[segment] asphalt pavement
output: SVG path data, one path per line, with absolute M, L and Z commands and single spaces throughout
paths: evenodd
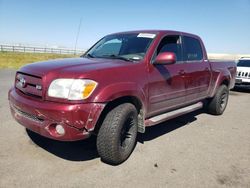
M 243 90 L 231 91 L 228 106 L 225 112 L 222 116 L 214 116 L 207 114 L 202 110 L 182 116 L 153 127 L 145 129 L 147 133 L 138 135 L 138 142 L 134 151 L 128 160 L 119 166 L 111 166 L 106 164 L 101 161 L 97 153 L 95 143 L 95 136 L 83 141 L 75 142 L 60 142 L 47 139 L 35 134 L 28 132 L 11 117 L 7 98 L 8 90 L 12 86 L 14 80 L 15 70 L 3 69 L 0 72 L 0 187 L 4 188 L 13 187 L 75 187 L 141 187 L 145 188 L 150 187 L 168 187 L 172 188 L 179 187 L 187 188 L 224 187 L 250 187 L 250 90 Z

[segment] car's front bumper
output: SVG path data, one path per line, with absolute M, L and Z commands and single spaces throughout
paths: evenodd
M 235 82 L 235 86 L 250 87 L 250 78 L 243 78 L 237 77 Z
M 11 112 L 16 121 L 23 125 L 28 129 L 33 131 L 43 136 L 53 139 L 64 141 L 72 141 L 84 139 L 90 136 L 90 132 L 94 130 L 95 126 L 100 115 L 105 106 L 105 103 L 92 103 L 70 104 L 61 103 L 46 101 L 32 100 L 32 98 L 26 96 L 20 93 L 13 87 L 9 92 L 9 100 Z M 63 126 L 65 133 L 62 135 L 58 134 L 55 127 L 58 125 Z

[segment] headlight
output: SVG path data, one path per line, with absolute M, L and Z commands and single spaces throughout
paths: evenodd
M 48 96 L 57 98 L 61 98 L 71 100 L 80 100 L 88 98 L 97 86 L 97 82 L 93 81 L 94 80 L 82 79 L 56 79 L 50 84 L 48 92 Z

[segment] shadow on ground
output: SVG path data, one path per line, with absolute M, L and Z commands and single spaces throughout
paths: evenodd
M 187 125 L 197 120 L 196 116 L 202 113 L 204 113 L 204 110 L 197 110 L 199 111 L 192 112 L 188 114 L 184 115 L 181 116 L 165 122 L 155 126 L 149 127 L 146 128 L 146 132 L 143 134 L 139 134 L 138 136 L 138 140 L 140 143 L 144 143 L 145 141 L 149 141 L 154 139 L 158 137 L 166 134 L 177 129 Z
M 27 133 L 32 141 L 37 145 L 47 151 L 61 158 L 72 161 L 85 161 L 94 159 L 99 157 L 96 146 L 96 137 L 94 136 L 82 141 L 68 142 L 62 142 L 46 138 L 28 130 L 27 129 Z M 146 132 L 143 134 L 138 134 L 138 139 L 137 137 L 138 142 L 143 143 L 146 141 L 149 141 L 166 134 L 179 128 L 187 125 L 197 119 L 195 116 L 199 114 L 204 112 L 203 110 L 199 110 L 179 117 L 160 124 L 155 126 L 146 128 Z
M 33 142 L 40 147 L 49 152 L 61 158 L 72 161 L 85 161 L 94 159 L 98 157 L 99 157 L 97 152 L 96 145 L 96 138 L 97 137 L 93 136 L 88 139 L 80 141 L 68 142 L 63 142 L 50 139 L 44 137 L 37 134 L 26 129 L 28 135 Z
M 250 93 L 250 85 L 248 88 L 244 87 L 236 87 L 231 90 L 235 92 L 249 93 Z

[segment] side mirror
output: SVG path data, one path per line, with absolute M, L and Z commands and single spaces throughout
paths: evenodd
M 154 64 L 162 65 L 173 64 L 176 62 L 176 57 L 175 53 L 171 52 L 161 52 L 163 53 L 159 53 L 156 58 Z

